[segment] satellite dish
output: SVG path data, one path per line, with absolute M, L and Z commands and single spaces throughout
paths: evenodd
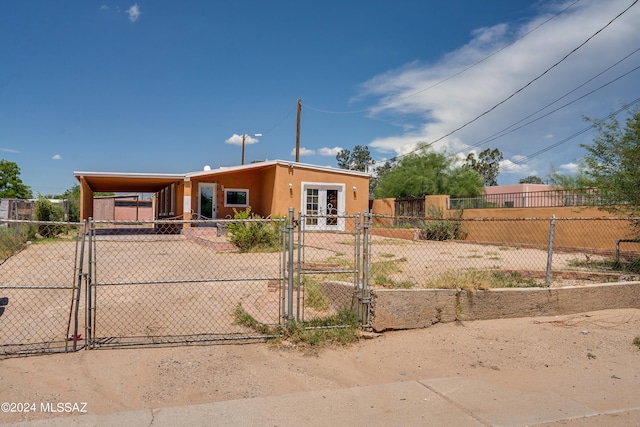
M 203 167 L 203 171 L 210 171 L 211 169 L 212 168 L 208 165 L 206 165 Z

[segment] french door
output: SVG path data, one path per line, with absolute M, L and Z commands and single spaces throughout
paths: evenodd
M 311 230 L 344 230 L 344 219 L 339 216 L 345 214 L 344 203 L 345 203 L 344 190 L 344 185 L 309 183 L 303 183 L 303 190 L 302 211 L 305 216 L 305 228 Z

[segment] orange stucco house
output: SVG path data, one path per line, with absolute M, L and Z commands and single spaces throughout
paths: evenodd
M 223 219 L 233 217 L 233 209 L 241 210 L 250 206 L 253 212 L 263 217 L 287 214 L 289 207 L 293 207 L 295 211 L 313 215 L 323 213 L 352 215 L 365 212 L 368 207 L 369 191 L 369 175 L 365 173 L 282 160 L 271 160 L 243 165 L 181 174 L 117 173 L 109 172 L 73 172 L 80 183 L 81 195 L 81 219 L 85 220 L 93 216 L 93 192 L 136 192 L 153 193 L 153 219 Z M 321 217 L 315 225 L 317 229 L 344 229 L 344 221 L 323 221 Z

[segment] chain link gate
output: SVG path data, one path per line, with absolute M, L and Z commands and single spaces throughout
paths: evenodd
M 124 345 L 194 343 L 206 341 L 261 339 L 274 334 L 254 326 L 278 326 L 282 324 L 281 308 L 284 285 L 284 268 L 283 263 L 285 220 L 281 219 L 250 220 L 164 221 L 89 221 L 89 274 L 87 290 L 87 337 L 90 348 Z M 233 223 L 242 227 L 258 227 L 273 235 L 279 249 L 275 252 L 242 252 L 226 237 L 226 231 Z
M 0 227 L 0 304 L 0 355 L 17 355 L 50 353 L 74 351 L 82 347 L 82 319 L 78 316 L 82 310 L 80 298 L 83 270 L 84 223 L 41 221 L 1 220 Z
M 363 242 L 363 228 L 361 222 L 361 215 L 318 214 L 314 215 L 299 213 L 297 222 L 294 219 L 292 207 L 289 213 L 290 228 L 289 259 L 289 274 L 291 278 L 289 290 L 289 320 L 299 321 L 307 325 L 325 324 L 325 320 L 330 319 L 331 327 L 347 326 L 354 316 L 357 323 L 364 326 L 368 323 L 369 303 L 368 287 L 362 276 Z
M 0 354 L 17 354 L 70 351 L 87 348 L 151 344 L 194 343 L 207 341 L 260 339 L 281 334 L 287 322 L 300 321 L 311 327 L 319 320 L 334 319 L 322 326 L 338 327 L 353 323 L 353 314 L 359 325 L 368 325 L 369 299 L 366 270 L 362 267 L 367 258 L 367 221 L 362 225 L 360 215 L 321 216 L 301 215 L 295 221 L 292 208 L 288 219 L 184 221 L 98 221 L 90 219 L 88 223 L 68 223 L 7 221 L 6 230 L 46 230 L 53 227 L 59 236 L 57 241 L 23 246 L 0 262 L 0 324 L 4 333 L 0 340 Z M 241 252 L 225 233 L 232 224 L 261 227 L 274 231 L 278 242 L 275 252 Z M 342 229 L 313 230 L 313 225 L 319 220 Z

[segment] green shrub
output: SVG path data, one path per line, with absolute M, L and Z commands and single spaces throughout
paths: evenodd
M 281 238 L 280 223 L 275 222 L 261 221 L 261 217 L 251 213 L 251 206 L 242 211 L 238 211 L 234 208 L 234 219 L 239 221 L 230 223 L 228 227 L 228 231 L 231 236 L 230 239 L 231 243 L 238 247 L 241 252 L 246 252 L 260 250 L 278 250 L 281 244 Z
M 461 221 L 457 221 L 454 219 L 448 219 L 444 217 L 444 211 L 441 209 L 430 205 L 427 210 L 427 214 L 430 219 L 423 220 L 419 221 L 418 226 L 420 230 L 417 238 L 424 240 L 433 240 L 440 241 L 458 239 L 465 239 L 467 232 L 462 227 Z
M 462 228 L 462 224 L 460 221 L 441 219 L 443 220 L 424 220 L 420 222 L 419 227 L 420 230 L 418 235 L 419 239 L 426 240 L 434 240 L 439 241 L 459 239 L 465 239 L 467 232 Z
M 36 217 L 38 221 L 55 221 L 59 222 L 64 220 L 65 213 L 64 209 L 61 205 L 55 204 L 48 200 L 42 197 L 39 197 L 35 207 Z M 64 227 L 60 225 L 48 224 L 40 224 L 38 227 L 38 233 L 43 237 L 54 237 L 63 232 Z

